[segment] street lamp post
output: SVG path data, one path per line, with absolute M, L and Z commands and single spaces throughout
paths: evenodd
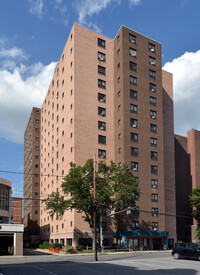
M 93 214 L 94 224 L 94 228 L 95 244 L 95 261 L 98 261 L 97 252 L 97 207 L 96 192 L 96 155 L 94 155 L 94 210 Z

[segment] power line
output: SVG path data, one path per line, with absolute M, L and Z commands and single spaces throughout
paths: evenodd
M 0 170 L 0 173 L 8 173 L 15 174 L 26 175 L 33 176 L 38 173 L 30 174 L 32 173 L 28 173 L 22 172 L 7 170 Z M 50 174 L 44 175 L 40 173 L 41 174 L 37 174 L 40 175 L 42 177 L 58 177 L 63 178 L 66 176 L 62 176 Z M 165 200 L 166 201 L 170 201 L 174 202 L 175 200 L 171 199 L 168 198 L 168 199 L 159 195 L 158 198 L 161 199 Z M 184 201 L 180 200 L 176 200 L 177 201 L 175 202 L 181 203 L 186 205 L 187 204 L 188 206 L 188 203 Z M 144 192 L 140 192 L 140 194 L 151 197 L 151 194 L 153 193 L 149 194 Z M 20 191 L 18 192 L 23 192 L 23 191 L 15 189 L 15 192 Z

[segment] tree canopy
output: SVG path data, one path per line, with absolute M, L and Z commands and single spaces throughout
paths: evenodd
M 89 223 L 91 228 L 93 225 L 94 197 L 94 169 L 93 160 L 91 159 L 86 161 L 85 165 L 81 166 L 71 163 L 69 172 L 64 179 L 61 188 L 62 186 L 63 195 L 58 193 L 54 193 L 48 197 L 48 198 L 45 202 L 51 216 L 57 213 L 59 217 L 62 217 L 65 211 L 69 209 L 76 209 L 77 212 L 82 213 L 85 221 Z M 96 174 L 96 188 L 97 214 L 99 215 L 103 209 L 122 209 L 128 207 L 134 207 L 136 198 L 139 196 L 139 189 L 136 183 L 132 170 L 125 164 L 120 167 L 118 167 L 112 160 L 108 166 L 105 162 L 100 162 L 100 166 Z
M 193 213 L 192 213 L 195 218 L 197 221 L 197 236 L 200 240 L 200 187 L 196 187 L 193 191 L 191 196 L 189 196 L 189 200 L 192 207 L 193 206 L 194 208 Z

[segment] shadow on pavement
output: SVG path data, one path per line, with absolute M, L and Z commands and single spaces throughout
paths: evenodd
M 61 262 L 44 262 L 16 264 L 2 265 L 0 267 L 0 273 L 8 275 L 36 275 L 34 274 L 40 275 L 49 274 L 53 275 L 74 274 L 72 275 L 79 274 L 83 275 L 98 274 L 118 274 L 122 275 L 125 274 L 152 275 L 167 274 L 174 275 L 172 274 L 190 275 L 194 275 L 198 273 L 198 271 L 194 269 L 184 268 L 177 268 L 145 270 L 134 267 L 104 263 L 105 262 L 81 263 L 74 262 L 68 261 Z
M 23 255 L 26 256 L 32 256 L 36 255 L 34 256 L 45 255 L 53 255 L 51 253 L 47 253 L 42 251 L 37 251 L 33 249 L 29 248 L 24 248 L 23 251 Z

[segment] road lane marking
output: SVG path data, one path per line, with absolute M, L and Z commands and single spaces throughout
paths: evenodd
M 57 274 L 46 270 L 35 265 L 31 265 L 34 267 L 38 269 L 46 272 L 53 275 L 57 275 Z

